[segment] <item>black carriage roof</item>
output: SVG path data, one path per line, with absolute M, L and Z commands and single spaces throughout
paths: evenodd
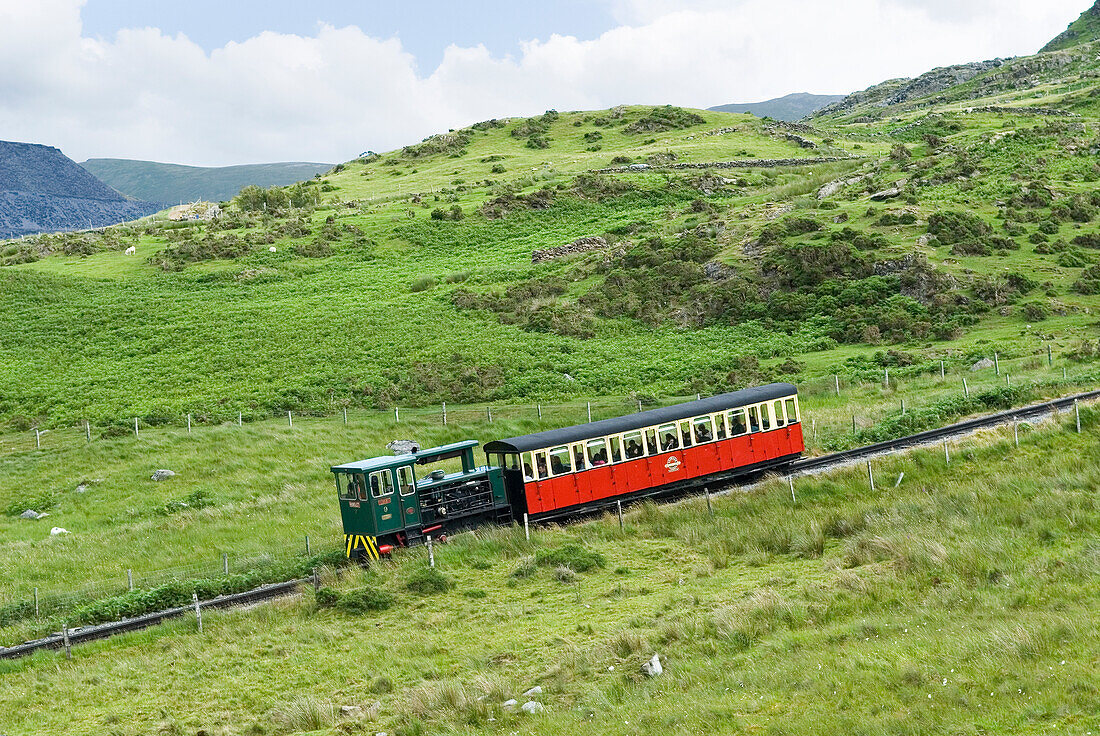
M 700 415 L 713 413 L 794 395 L 798 392 L 794 385 L 787 383 L 777 383 L 745 389 L 699 400 L 574 426 L 489 442 L 484 446 L 485 452 L 512 453 L 547 448 L 647 427 Z

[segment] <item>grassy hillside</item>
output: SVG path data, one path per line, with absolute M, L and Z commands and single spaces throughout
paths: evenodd
M 483 123 L 392 152 L 342 164 L 326 177 L 283 190 L 250 191 L 219 223 L 130 226 L 96 234 L 44 237 L 0 247 L 0 330 L 13 337 L 0 345 L 0 417 L 17 427 L 179 420 L 188 411 L 206 421 L 298 411 L 330 413 L 345 405 L 387 406 L 561 398 L 640 392 L 664 396 L 714 392 L 780 376 L 802 382 L 835 371 L 874 370 L 944 358 L 958 366 L 998 350 L 1005 355 L 1038 354 L 1049 342 L 1067 351 L 1094 337 L 1096 246 L 1089 237 L 1100 204 L 1090 185 L 1097 175 L 1087 150 L 1098 129 L 1092 118 L 1056 119 L 1003 112 L 943 111 L 904 122 L 816 129 L 775 127 L 752 117 L 674 108 L 621 108 Z M 603 237 L 606 248 L 533 264 L 531 254 L 591 236 Z M 897 196 L 878 203 L 870 196 L 905 180 Z M 810 159 L 798 166 L 758 166 L 763 159 Z M 733 160 L 745 168 L 709 166 Z
M 537 530 L 527 543 L 520 528 L 467 534 L 436 550 L 438 576 L 426 575 L 423 549 L 369 572 L 323 578 L 334 593 L 303 599 L 234 614 L 205 613 L 202 636 L 188 619 L 132 636 L 77 648 L 71 663 L 55 652 L 0 665 L 6 686 L 0 694 L 9 734 L 110 732 L 121 735 L 152 733 L 536 733 L 765 732 L 774 733 L 1085 732 L 1097 729 L 1097 606 L 1100 452 L 1096 416 L 1086 411 L 1084 435 L 1067 426 L 1025 428 L 1018 451 L 1004 432 L 986 434 L 946 462 L 937 449 L 875 463 L 881 490 L 870 493 L 862 467 L 798 482 L 794 502 L 784 481 L 715 500 L 712 518 L 701 499 L 671 507 L 646 506 L 627 514 L 623 532 L 613 517 L 565 529 Z M 547 710 L 532 717 L 501 706 L 512 697 L 542 702 Z M 657 652 L 666 672 L 654 680 L 642 676 L 639 665 Z M 521 695 L 537 684 L 541 695 Z
M 203 200 L 216 202 L 230 199 L 246 186 L 253 185 L 266 187 L 287 185 L 311 178 L 332 168 L 332 164 L 300 162 L 287 162 L 219 167 L 200 167 L 121 159 L 89 159 L 80 165 L 102 181 L 128 196 L 148 201 L 170 204 Z
M 1048 52 L 1061 50 L 1090 41 L 1100 40 L 1100 2 L 1096 2 L 1090 9 L 1086 11 L 1062 33 L 1045 46 L 1041 51 Z

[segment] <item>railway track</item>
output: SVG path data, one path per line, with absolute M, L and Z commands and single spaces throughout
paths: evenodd
M 1087 392 L 966 420 L 932 430 L 827 455 L 800 460 L 791 465 L 790 472 L 800 474 L 814 473 L 902 450 L 934 444 L 944 440 L 965 435 L 978 430 L 1024 420 L 1041 418 L 1053 413 L 1072 409 L 1076 403 L 1100 399 L 1100 390 Z M 187 605 L 115 622 L 69 629 L 67 638 L 70 646 L 106 638 L 155 626 L 167 620 L 195 612 L 195 605 Z M 309 583 L 311 579 L 305 578 L 266 585 L 249 591 L 224 596 L 198 603 L 200 609 L 221 609 L 258 603 L 295 594 L 300 585 Z M 65 647 L 66 635 L 61 632 L 8 648 L 0 647 L 0 659 L 16 659 L 43 649 L 60 649 Z

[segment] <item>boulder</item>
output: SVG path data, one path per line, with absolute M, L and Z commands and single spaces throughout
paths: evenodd
M 87 491 L 88 487 L 87 483 L 82 483 L 76 487 L 76 492 L 79 493 L 83 493 Z
M 846 213 L 840 213 L 833 218 L 833 222 L 836 224 L 840 224 L 848 222 L 850 216 Z
M 895 198 L 901 195 L 904 190 L 900 187 L 894 187 L 877 192 L 871 195 L 870 198 L 873 201 L 883 201 Z
M 660 655 L 655 653 L 650 660 L 644 663 L 641 668 L 644 674 L 650 677 L 656 677 L 663 674 L 663 668 L 660 661 Z
M 526 713 L 531 714 L 539 713 L 545 710 L 545 706 L 541 703 L 536 701 L 528 701 L 521 706 L 521 710 Z
M 706 262 L 703 268 L 705 277 L 709 280 L 714 281 L 721 281 L 730 278 L 736 274 L 735 270 L 724 264 L 714 260 Z
M 152 481 L 163 481 L 175 476 L 175 472 L 167 469 L 157 469 L 152 473 L 151 478 Z
M 362 714 L 362 707 L 355 705 L 341 705 L 340 710 L 341 714 L 346 717 L 356 717 Z
M 993 368 L 995 364 L 994 361 L 988 358 L 984 358 L 978 361 L 971 366 L 970 369 L 972 372 L 986 369 Z
M 393 440 L 385 446 L 392 451 L 395 456 L 410 454 L 414 454 L 420 450 L 420 446 L 417 442 L 409 440 Z
M 541 686 L 534 686 L 528 690 L 523 693 L 523 697 L 531 697 L 542 694 L 543 690 Z
M 518 701 L 515 699 L 510 699 L 502 702 L 502 708 L 506 709 L 510 709 L 514 708 L 518 705 Z
M 21 519 L 31 520 L 35 520 L 40 518 L 40 514 L 36 510 L 27 509 L 20 514 Z
M 53 536 L 66 535 L 71 533 L 67 530 L 60 527 L 53 527 L 50 532 L 50 535 Z

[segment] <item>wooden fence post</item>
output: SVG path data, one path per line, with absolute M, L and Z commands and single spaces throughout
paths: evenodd
M 624 521 L 621 500 L 616 500 L 617 508 L 617 513 L 620 530 L 624 530 Z M 707 495 L 708 503 L 709 508 L 709 491 Z
M 491 407 L 487 406 L 487 418 L 489 423 L 492 423 L 493 419 L 492 416 Z
M 312 567 L 312 584 L 315 591 L 319 590 L 320 586 L 319 576 L 318 572 L 317 567 Z
M 834 375 L 835 384 L 835 388 L 836 396 L 839 397 L 840 395 L 840 389 L 839 378 L 838 373 Z
M 1047 347 L 1048 359 L 1048 366 L 1052 366 L 1053 360 L 1052 353 L 1052 349 L 1050 345 L 1048 343 Z
M 311 555 L 311 548 L 310 539 L 308 533 L 305 536 L 305 547 L 307 556 Z
M 127 577 L 128 587 L 129 591 L 134 591 L 134 587 L 132 569 L 127 568 Z

